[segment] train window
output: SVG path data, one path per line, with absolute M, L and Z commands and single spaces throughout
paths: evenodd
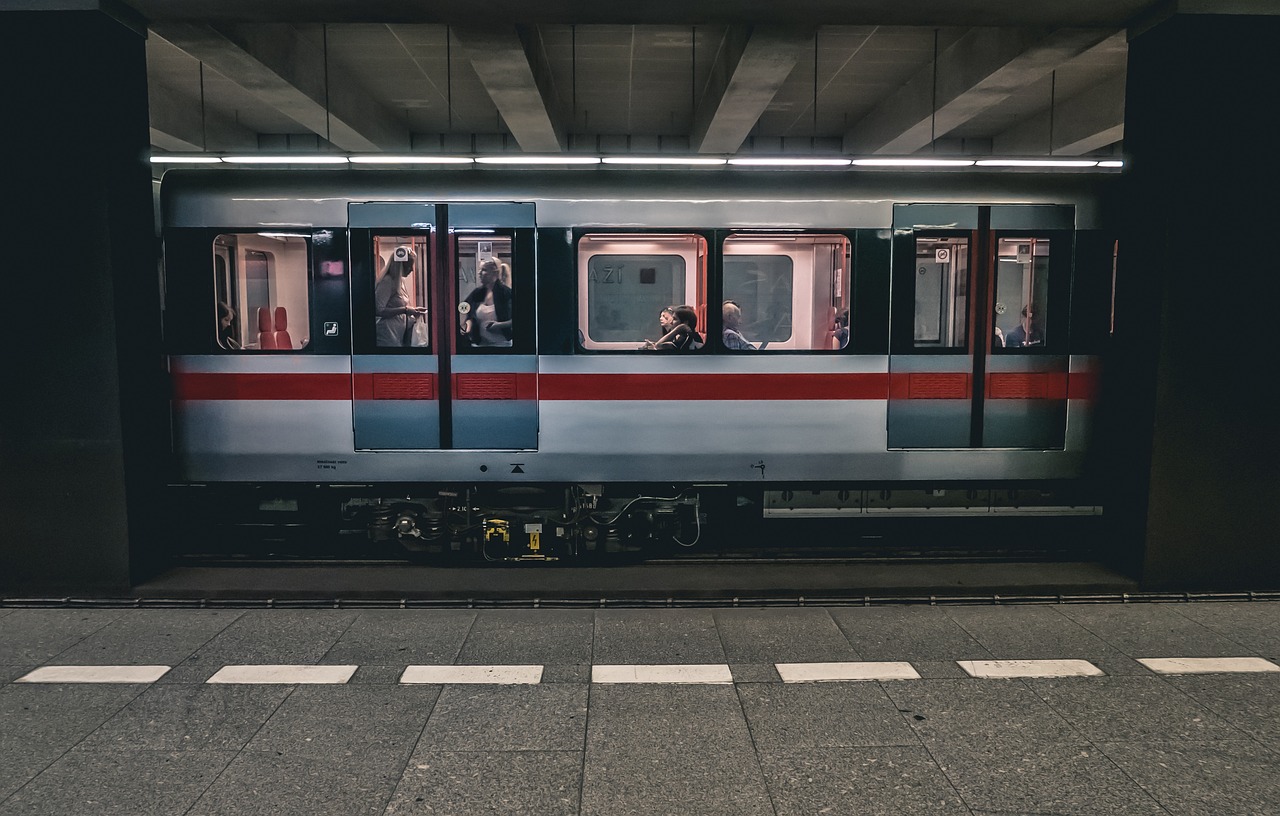
M 930 237 L 918 236 L 916 240 L 914 342 L 915 348 L 964 348 L 966 344 L 969 241 L 967 237 Z
M 301 349 L 309 343 L 309 233 L 263 232 L 259 233 L 227 233 L 217 235 L 213 242 L 216 302 L 214 330 L 219 347 L 229 351 L 268 351 Z
M 373 267 L 376 271 L 374 289 L 374 312 L 376 345 L 380 348 L 429 347 L 431 336 L 428 319 L 428 300 L 429 258 L 427 235 L 373 235 Z
M 829 350 L 843 348 L 849 341 L 850 243 L 845 236 L 800 234 L 776 235 L 753 234 L 728 236 L 723 245 L 723 347 L 732 350 Z
M 706 314 L 706 239 L 697 234 L 592 234 L 581 237 L 578 253 L 578 297 L 580 342 L 584 348 L 598 350 L 632 350 L 653 348 L 687 350 L 699 349 L 705 340 Z M 692 327 L 692 333 L 677 328 L 672 320 Z
M 457 283 L 460 300 L 457 309 L 457 324 L 461 348 L 512 348 L 515 334 L 515 291 L 523 271 L 513 268 L 513 237 L 490 230 L 483 230 L 473 234 L 462 232 L 454 235 Z
M 1048 330 L 1050 241 L 1044 238 L 1026 237 L 1001 237 L 997 243 L 997 264 L 996 268 L 993 345 L 1007 349 L 1036 349 L 1044 347 Z

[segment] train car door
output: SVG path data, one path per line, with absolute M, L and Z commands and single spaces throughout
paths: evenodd
M 356 449 L 536 449 L 538 428 L 534 301 L 535 226 L 533 204 L 487 203 L 370 202 L 349 204 L 353 328 L 353 426 Z
M 890 355 L 890 398 L 888 410 L 888 444 L 890 448 L 983 448 L 1060 449 L 1064 446 L 1067 409 L 1069 291 L 1073 251 L 1074 208 L 1048 205 L 896 205 L 894 211 L 894 263 Z

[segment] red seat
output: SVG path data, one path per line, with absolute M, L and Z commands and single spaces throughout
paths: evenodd
M 274 348 L 285 350 L 293 350 L 293 344 L 289 333 L 287 329 L 287 313 L 285 307 L 279 306 L 275 308 L 274 329 Z
M 269 310 L 265 307 L 259 307 L 257 311 L 258 333 L 258 348 L 266 350 L 272 350 L 277 348 L 276 340 L 272 327 L 271 316 Z

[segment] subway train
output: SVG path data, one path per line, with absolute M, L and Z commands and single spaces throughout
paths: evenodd
M 164 333 L 171 411 L 173 513 L 192 537 L 253 529 L 295 556 L 333 552 L 319 541 L 341 541 L 345 551 L 467 562 L 585 562 L 613 558 L 664 558 L 762 547 L 774 555 L 807 552 L 817 536 L 837 548 L 911 520 L 1097 518 L 1104 512 L 1097 484 L 1101 380 L 1113 323 L 1115 173 L 769 169 L 475 168 L 431 170 L 169 170 L 160 185 Z

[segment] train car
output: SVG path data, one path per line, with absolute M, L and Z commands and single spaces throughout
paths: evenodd
M 162 182 L 165 343 L 171 385 L 174 505 L 191 536 L 226 524 L 299 531 L 294 554 L 321 549 L 316 532 L 329 527 L 346 543 L 463 559 L 546 561 L 626 554 L 652 557 L 752 546 L 801 551 L 795 532 L 816 519 L 840 520 L 840 543 L 894 519 L 1098 516 L 1103 510 L 1093 479 L 1099 379 L 1110 335 L 1115 241 L 1107 216 L 1115 175 L 1093 173 L 904 172 L 718 169 L 642 171 L 600 168 L 323 171 L 167 171 Z M 687 327 L 663 342 L 675 312 Z

